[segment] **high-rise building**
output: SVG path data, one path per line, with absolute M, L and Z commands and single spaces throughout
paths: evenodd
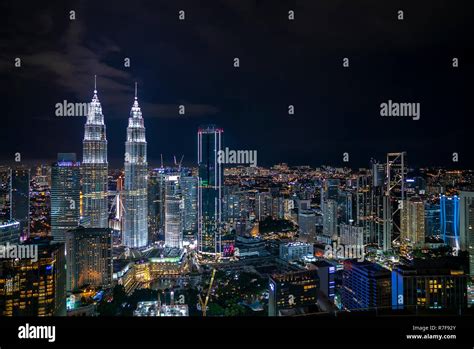
M 325 201 L 323 211 L 323 235 L 328 238 L 333 239 L 337 236 L 337 201 L 330 199 Z
M 310 256 L 314 256 L 314 249 L 313 244 L 309 243 L 299 242 L 291 242 L 287 243 L 281 243 L 279 249 L 279 257 L 282 259 L 287 261 L 300 260 L 309 255 Z
M 462 259 L 455 257 L 446 257 L 442 258 L 434 258 L 427 260 L 416 260 L 412 261 L 412 265 L 399 265 L 392 269 L 392 309 L 406 309 L 414 311 L 425 309 L 450 309 L 458 312 L 467 307 L 467 274 L 464 269 Z
M 10 209 L 11 187 L 11 170 L 9 167 L 5 167 L 1 166 L 0 169 L 0 220 L 7 221 L 11 219 Z
M 371 262 L 365 261 L 360 262 L 356 260 L 345 260 L 344 265 L 341 295 L 342 301 L 344 308 L 353 311 L 368 310 L 376 308 L 385 308 L 390 307 L 391 303 L 390 271 L 379 265 Z
M 269 297 L 268 312 L 269 316 L 278 316 L 310 312 L 312 308 L 316 305 L 319 286 L 319 279 L 316 270 L 305 270 L 273 275 L 269 277 Z
M 148 192 L 147 196 L 148 204 L 148 227 L 149 241 L 152 242 L 158 240 L 158 236 L 160 231 L 161 224 L 160 209 L 160 204 L 164 197 L 162 192 L 164 175 L 162 169 L 154 169 L 149 173 L 148 180 Z
M 0 315 L 5 316 L 66 316 L 66 270 L 65 251 L 64 244 L 60 243 L 51 245 L 49 240 L 37 238 L 26 243 L 38 245 L 38 259 L 6 259 L 0 260 Z
M 197 247 L 199 254 L 214 257 L 220 256 L 222 251 L 221 241 L 222 219 L 222 197 L 223 175 L 222 165 L 217 160 L 217 156 L 222 147 L 222 136 L 223 130 L 213 125 L 200 127 L 198 131 L 198 159 L 199 173 L 198 196 L 198 245 Z
M 321 210 L 324 211 L 325 207 L 326 204 L 328 200 L 333 200 L 337 201 L 338 200 L 340 181 L 339 179 L 325 179 L 321 184 L 321 194 L 320 198 L 321 202 Z
M 51 234 L 54 240 L 60 242 L 65 242 L 65 232 L 78 226 L 80 219 L 80 163 L 76 161 L 76 153 L 60 153 L 56 163 L 52 165 L 51 178 Z
M 83 158 L 81 170 L 82 184 L 82 215 L 84 218 L 84 224 L 86 227 L 101 228 L 108 228 L 108 208 L 107 195 L 108 173 L 107 150 L 106 128 L 104 122 L 104 116 L 102 112 L 101 104 L 98 98 L 96 87 L 95 87 L 87 118 L 83 143 Z
M 164 223 L 164 215 L 165 179 L 166 175 L 163 168 L 157 168 L 150 171 L 148 182 L 148 192 L 147 196 L 148 206 L 148 215 L 149 237 L 150 242 L 157 241 L 160 233 L 163 233 L 164 229 L 163 225 Z
M 440 215 L 441 235 L 445 243 L 452 247 L 456 249 L 460 249 L 460 236 L 459 232 L 460 224 L 460 202 L 458 195 L 450 196 L 440 195 Z
M 183 214 L 183 228 L 185 237 L 189 239 L 195 240 L 197 232 L 197 204 L 198 178 L 193 176 L 181 176 L 180 178 L 184 209 Z
M 468 252 L 469 256 L 469 273 L 472 279 L 474 276 L 474 192 L 461 191 L 459 196 L 460 202 L 460 249 Z
M 123 236 L 123 244 L 128 247 L 133 248 L 139 248 L 147 246 L 148 242 L 148 223 L 147 180 L 148 182 L 147 146 L 144 123 L 141 110 L 139 106 L 136 93 L 135 98 L 131 111 L 127 131 L 127 139 L 125 145 L 125 190 Z
M 441 234 L 440 215 L 440 205 L 435 203 L 425 203 L 425 234 L 427 237 L 432 236 L 438 236 Z
M 423 200 L 419 197 L 414 196 L 403 202 L 401 217 L 401 240 L 406 243 L 412 246 L 422 246 L 425 242 L 425 204 Z
M 342 223 L 339 227 L 339 233 L 340 243 L 343 245 L 355 245 L 360 246 L 364 245 L 364 227 L 357 226 L 353 225 L 350 225 Z
M 182 192 L 180 184 L 180 175 L 168 175 L 165 180 L 165 246 L 171 248 L 177 248 L 181 249 L 183 245 L 183 203 Z
M 94 287 L 99 287 L 110 286 L 112 282 L 113 271 L 112 250 L 112 233 L 110 228 L 85 228 L 81 226 L 66 232 L 67 270 L 67 290 L 72 291 L 76 290 L 83 286 L 88 285 Z
M 324 260 L 320 260 L 312 263 L 314 265 L 315 269 L 320 280 L 320 290 L 329 301 L 334 302 L 335 294 L 335 287 L 336 289 L 335 281 L 336 267 Z
M 18 244 L 20 241 L 20 223 L 14 220 L 4 220 L 0 219 L 0 245 L 11 244 Z
M 300 235 L 301 239 L 307 242 L 314 242 L 316 239 L 316 230 L 317 216 L 315 212 L 310 210 L 304 211 L 298 211 L 298 223 Z
M 393 241 L 400 237 L 401 231 L 401 212 L 400 208 L 401 203 L 405 201 L 406 193 L 405 184 L 406 186 L 405 177 L 408 171 L 407 164 L 407 156 L 406 152 L 400 152 L 396 153 L 387 153 L 386 172 L 384 183 L 383 212 L 383 234 L 381 244 L 384 251 L 391 251 Z
M 30 169 L 28 168 L 17 167 L 12 170 L 11 175 L 11 219 L 20 223 L 20 238 L 22 242 L 29 237 L 30 225 Z

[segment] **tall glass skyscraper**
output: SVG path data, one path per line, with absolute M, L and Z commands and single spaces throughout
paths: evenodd
M 125 186 L 124 184 L 125 196 L 124 209 L 125 209 L 123 229 L 123 244 L 128 247 L 133 248 L 138 248 L 147 246 L 148 242 L 148 226 L 147 219 L 148 215 L 147 188 L 148 175 L 147 171 L 147 147 L 144 123 L 141 110 L 138 104 L 137 96 L 135 94 L 135 100 L 131 110 L 127 131 L 127 139 L 125 145 Z
M 218 153 L 222 148 L 221 141 L 223 130 L 213 125 L 207 125 L 199 128 L 198 133 L 198 165 L 199 169 L 198 198 L 198 251 L 202 256 L 207 255 L 217 258 L 221 255 L 222 249 L 221 245 L 222 197 L 223 172 L 222 166 L 217 160 Z
M 181 176 L 180 181 L 181 188 L 182 192 L 184 209 L 183 218 L 183 227 L 185 238 L 192 240 L 196 240 L 197 226 L 197 196 L 198 178 L 193 176 Z
M 440 195 L 440 215 L 441 235 L 445 243 L 449 245 L 454 248 L 459 249 L 459 230 L 460 224 L 459 220 L 460 216 L 459 197 L 456 195 L 450 196 Z
M 82 185 L 83 204 L 82 208 L 83 224 L 86 227 L 103 228 L 108 228 L 108 214 L 107 193 L 108 173 L 107 150 L 106 128 L 104 122 L 101 105 L 97 95 L 97 90 L 94 88 L 94 93 L 85 125 L 85 134 L 83 142 Z
M 30 227 L 30 168 L 19 167 L 12 169 L 11 175 L 11 219 L 20 223 L 20 240 L 23 241 L 29 237 Z
M 148 185 L 148 192 L 147 196 L 148 204 L 148 219 L 149 239 L 153 242 L 158 240 L 158 236 L 163 233 L 164 215 L 165 179 L 166 176 L 163 168 L 156 168 L 149 172 Z
M 165 185 L 165 246 L 172 248 L 182 248 L 183 244 L 183 203 L 182 192 L 180 184 L 180 176 L 174 175 L 166 176 Z
M 80 216 L 80 163 L 76 161 L 76 153 L 59 153 L 58 160 L 52 167 L 51 174 L 51 234 L 55 241 L 65 242 L 65 234 L 68 230 L 76 228 L 79 224 Z

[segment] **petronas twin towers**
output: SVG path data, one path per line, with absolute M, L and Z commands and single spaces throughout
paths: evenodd
M 135 99 L 131 111 L 127 129 L 127 137 L 125 145 L 125 161 L 124 212 L 122 228 L 122 242 L 126 247 L 135 248 L 146 247 L 148 243 L 147 204 L 147 147 L 143 117 L 138 102 L 136 84 L 135 87 Z M 97 95 L 96 86 L 85 125 L 85 134 L 83 144 L 82 187 L 83 204 L 82 209 L 82 226 L 93 228 L 108 228 L 108 199 L 107 195 L 108 177 L 107 147 L 106 130 L 101 105 Z
M 131 110 L 127 131 L 127 139 L 125 145 L 125 199 L 124 206 L 125 210 L 123 226 L 123 245 L 130 247 L 142 247 L 148 244 L 147 204 L 147 147 L 144 123 L 141 110 L 138 104 L 136 89 L 135 87 L 135 100 Z

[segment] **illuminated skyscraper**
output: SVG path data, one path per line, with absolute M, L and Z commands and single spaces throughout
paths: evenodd
M 460 236 L 459 232 L 460 224 L 460 210 L 459 199 L 458 195 L 450 196 L 440 195 L 440 213 L 441 235 L 445 243 L 458 250 L 459 250 L 460 246 Z
M 469 253 L 469 267 L 470 275 L 474 280 L 474 192 L 470 191 L 461 191 L 459 196 L 460 202 L 460 249 Z
M 222 130 L 213 125 L 207 125 L 198 129 L 198 165 L 199 169 L 198 198 L 198 252 L 202 255 L 209 255 L 217 258 L 221 253 L 221 243 L 222 183 L 223 173 L 222 166 L 217 160 L 218 152 L 222 149 L 221 144 Z
M 31 316 L 35 317 L 52 316 L 66 316 L 66 269 L 65 248 L 63 243 L 51 244 L 49 240 L 36 238 L 27 242 L 31 249 L 36 244 L 38 259 L 22 258 L 0 259 L 0 316 Z M 27 244 L 22 246 L 27 249 Z
M 108 171 L 106 129 L 100 102 L 97 95 L 96 86 L 85 125 L 85 132 L 83 144 L 82 181 L 83 207 L 82 215 L 84 219 L 84 225 L 87 227 L 102 228 L 108 228 L 107 182 Z
M 183 204 L 182 193 L 180 183 L 180 177 L 176 175 L 171 175 L 166 177 L 165 183 L 165 246 L 172 248 L 182 248 L 183 244 Z
M 164 217 L 165 179 L 166 175 L 163 168 L 156 168 L 149 172 L 148 185 L 148 192 L 147 196 L 148 204 L 148 220 L 149 238 L 150 242 L 158 241 L 158 236 L 163 233 Z
M 109 286 L 112 282 L 112 274 L 113 269 L 112 262 L 112 234 L 111 229 L 105 228 L 90 228 L 78 227 L 65 233 L 67 266 L 67 290 L 70 291 L 76 290 L 83 286 L 88 285 L 95 287 Z
M 58 162 L 52 165 L 51 184 L 51 234 L 54 240 L 60 242 L 65 242 L 65 234 L 67 230 L 72 229 L 78 226 L 80 218 L 80 163 L 76 162 L 76 153 L 69 153 L 65 154 L 61 153 L 58 156 Z
M 181 188 L 182 192 L 184 209 L 183 216 L 183 228 L 185 235 L 188 239 L 195 240 L 197 231 L 197 196 L 198 178 L 191 176 L 181 176 L 180 181 Z
M 125 193 L 124 210 L 125 208 L 123 231 L 123 244 L 128 247 L 134 248 L 145 247 L 148 243 L 148 224 L 147 220 L 148 216 L 147 187 L 148 176 L 147 163 L 147 147 L 144 123 L 141 110 L 138 104 L 137 96 L 135 90 L 135 100 L 131 110 L 127 132 L 127 139 L 125 145 L 125 183 L 124 187 Z
M 19 167 L 12 169 L 11 175 L 11 219 L 20 222 L 20 238 L 22 242 L 29 237 L 30 225 L 30 169 L 28 168 Z
M 404 200 L 401 216 L 401 238 L 403 242 L 407 243 L 412 246 L 419 246 L 424 244 L 425 240 L 425 204 L 423 200 L 419 197 L 413 197 L 408 200 Z

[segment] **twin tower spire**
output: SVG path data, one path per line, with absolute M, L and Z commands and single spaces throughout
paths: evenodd
M 135 83 L 135 96 L 128 123 L 125 146 L 124 177 L 124 189 L 122 193 L 124 208 L 122 227 L 122 244 L 131 248 L 141 248 L 148 245 L 147 207 L 147 182 L 148 178 L 147 147 L 144 124 L 141 109 L 138 103 L 137 90 L 137 83 Z M 85 174 L 83 190 L 84 197 L 83 226 L 94 228 L 108 228 L 107 185 L 108 178 L 107 143 L 104 118 L 100 102 L 97 93 L 97 79 L 95 75 L 94 80 L 94 92 L 85 127 L 85 133 L 83 145 L 83 164 L 85 168 Z

